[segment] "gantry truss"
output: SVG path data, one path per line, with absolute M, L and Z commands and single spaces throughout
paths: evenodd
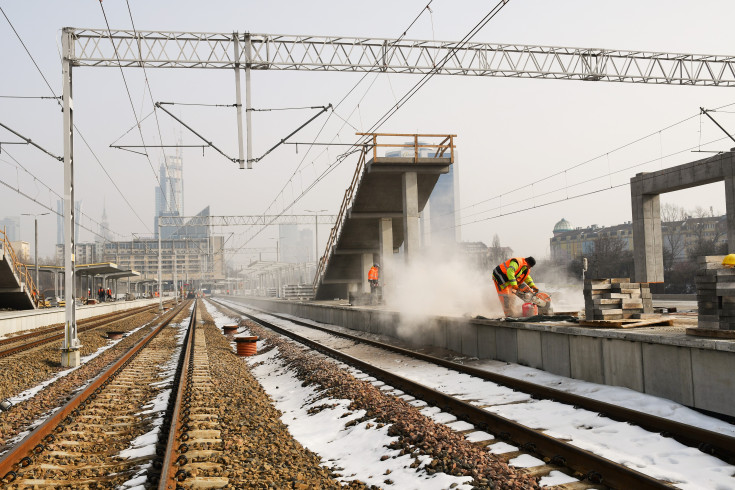
M 261 70 L 345 71 L 427 74 L 439 67 L 437 74 L 533 78 L 711 86 L 735 86 L 735 56 L 655 52 L 471 42 L 467 43 L 420 40 L 236 33 L 200 33 L 90 29 L 71 29 L 74 39 L 72 61 L 75 66 L 108 66 L 178 68 L 234 68 L 238 66 Z M 439 64 L 448 54 L 450 58 L 446 64 Z
M 335 225 L 337 215 L 307 214 L 305 215 L 243 215 L 221 216 L 161 216 L 158 218 L 161 227 L 181 227 L 206 226 L 256 226 L 279 225 L 303 225 L 324 224 Z

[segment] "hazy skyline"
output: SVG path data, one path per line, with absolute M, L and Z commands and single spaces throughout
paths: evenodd
M 629 189 L 626 185 L 578 199 L 565 198 L 624 184 L 638 172 L 656 170 L 708 156 L 685 149 L 725 136 L 710 120 L 696 116 L 701 106 L 709 109 L 735 103 L 735 89 L 722 88 L 435 75 L 379 132 L 454 133 L 461 158 L 460 187 L 463 240 L 490 243 L 495 233 L 518 254 L 546 256 L 554 224 L 563 217 L 576 226 L 611 225 L 631 220 Z M 674 2 L 653 5 L 630 1 L 615 2 L 615 8 L 581 1 L 555 2 L 513 0 L 475 37 L 473 41 L 729 55 L 735 36 L 728 24 L 735 4 L 720 1 Z M 119 68 L 74 68 L 75 123 L 135 211 L 129 208 L 78 135 L 75 139 L 76 198 L 84 202 L 83 212 L 100 222 L 104 200 L 111 229 L 129 239 L 132 233 L 150 235 L 157 173 L 163 154 L 151 149 L 149 158 L 108 147 L 112 143 L 142 144 L 137 130 L 124 134 L 136 123 Z M 136 29 L 208 32 L 240 32 L 356 36 L 398 38 L 428 2 L 372 2 L 369 8 L 353 2 L 145 2 L 129 0 Z M 212 150 L 183 150 L 186 214 L 192 214 L 210 204 L 213 215 L 277 214 L 334 161 L 341 148 L 280 147 L 251 170 L 241 170 Z M 63 26 L 105 28 L 105 21 L 98 2 L 0 1 L 1 6 L 56 93 L 61 94 L 59 31 Z M 291 140 L 302 141 L 355 141 L 355 129 L 366 130 L 419 79 L 415 75 L 370 74 L 329 120 L 317 139 L 324 115 Z M 358 73 L 267 71 L 252 72 L 253 108 L 297 107 L 336 104 L 363 75 Z M 233 70 L 146 70 L 154 101 L 218 104 L 235 103 Z M 57 155 L 62 155 L 61 112 L 53 100 L 0 98 L 0 121 Z M 17 169 L 12 157 L 61 195 L 62 164 L 31 147 L 4 144 L 0 156 L 0 179 L 54 208 L 57 197 Z M 405 35 L 411 39 L 460 40 L 496 2 L 451 2 L 434 0 Z M 52 95 L 4 17 L 0 16 L 0 54 L 5 76 L 0 78 L 0 96 L 48 96 Z M 237 155 L 236 118 L 233 108 L 175 106 L 175 112 L 228 153 Z M 306 209 L 326 209 L 336 215 L 358 159 L 354 155 L 343 162 L 290 210 L 300 215 Z M 253 154 L 258 156 L 314 114 L 305 110 L 254 113 Z M 687 208 L 704 207 L 726 212 L 721 183 L 661 197 Z M 138 119 L 152 112 L 142 69 L 124 70 Z M 0 218 L 46 210 L 0 185 Z M 200 143 L 168 116 L 158 113 L 163 143 Z M 112 29 L 132 28 L 125 1 L 102 2 Z M 41 255 L 51 256 L 56 235 L 56 215 L 40 217 Z M 153 115 L 140 125 L 146 144 L 157 144 L 159 136 Z M 246 246 L 270 247 L 278 229 L 273 227 Z M 21 239 L 33 242 L 33 217 L 21 216 Z M 735 106 L 712 115 L 730 132 Z M 514 193 L 507 192 L 557 172 L 558 176 Z M 726 150 L 735 145 L 723 141 L 701 147 L 707 150 Z M 557 200 L 562 202 L 501 217 L 493 217 Z M 320 250 L 327 240 L 328 226 L 319 229 Z M 18 140 L 0 127 L 0 142 Z M 649 134 L 654 135 L 622 150 L 614 150 Z M 595 157 L 601 157 L 575 170 L 563 171 Z M 94 239 L 81 229 L 81 242 Z M 563 187 L 599 177 L 569 190 Z M 226 233 L 243 231 L 234 228 L 215 231 Z M 302 160 L 301 170 L 287 183 Z M 664 129 L 693 115 L 687 122 Z

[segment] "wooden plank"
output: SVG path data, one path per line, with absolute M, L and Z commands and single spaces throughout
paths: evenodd
M 667 319 L 657 318 L 659 319 L 641 320 L 634 319 L 630 320 L 584 320 L 579 322 L 579 326 L 584 326 L 608 328 L 633 328 L 645 326 L 669 326 L 673 325 L 674 319 Z
M 703 337 L 720 338 L 731 339 L 735 339 L 735 330 L 722 330 L 718 329 L 696 328 L 686 328 L 686 334 L 689 335 Z

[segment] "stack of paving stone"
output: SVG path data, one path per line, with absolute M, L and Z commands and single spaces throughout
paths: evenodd
M 725 330 L 735 330 L 735 269 L 725 268 L 721 263 L 725 256 L 702 256 L 697 259 L 699 271 L 696 276 L 697 297 L 698 305 L 698 328 Z
M 640 319 L 651 318 L 653 314 L 652 299 L 648 283 L 632 283 L 629 278 L 611 278 L 609 279 L 587 279 L 584 284 L 585 316 L 586 320 L 607 320 Z

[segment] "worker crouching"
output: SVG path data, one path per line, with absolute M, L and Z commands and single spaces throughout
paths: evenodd
M 523 304 L 515 298 L 518 292 L 529 292 L 538 293 L 539 290 L 534 283 L 530 275 L 530 270 L 536 263 L 535 259 L 530 256 L 525 258 L 512 258 L 503 263 L 498 265 L 493 271 L 493 281 L 497 290 L 498 296 L 506 317 L 520 317 L 522 313 L 521 309 Z

